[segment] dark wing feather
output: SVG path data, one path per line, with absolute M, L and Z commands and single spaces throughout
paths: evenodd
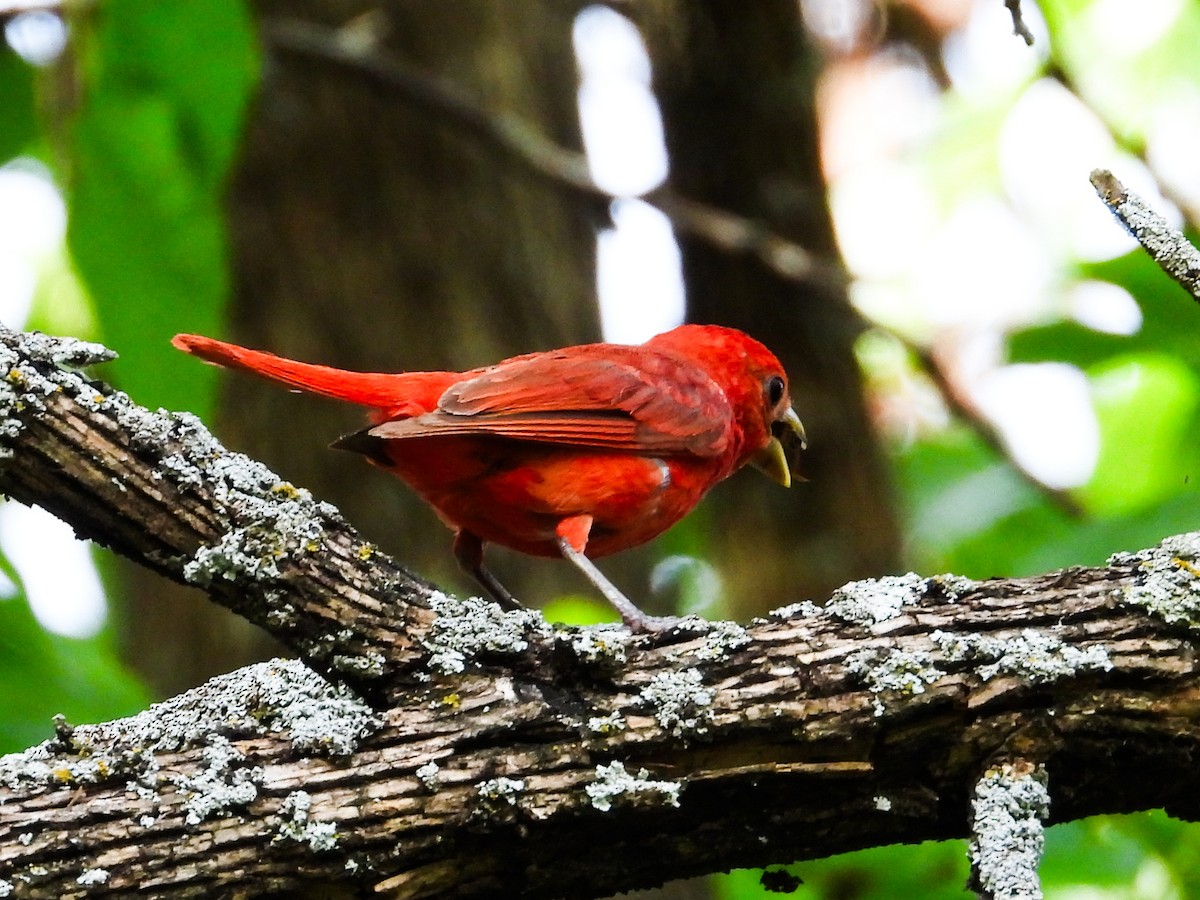
M 732 412 L 728 397 L 706 373 L 680 356 L 640 348 L 611 345 L 591 345 L 518 358 L 473 374 L 446 390 L 435 411 L 418 416 L 386 422 L 366 432 L 375 438 L 406 439 L 443 435 L 488 435 L 543 443 L 592 447 L 669 455 L 686 454 L 704 457 L 719 456 L 728 445 Z

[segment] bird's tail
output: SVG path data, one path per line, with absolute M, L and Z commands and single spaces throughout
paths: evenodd
M 254 350 L 199 335 L 178 334 L 171 341 L 175 347 L 208 362 L 252 373 L 272 381 L 315 394 L 379 409 L 392 409 L 417 399 L 412 395 L 420 382 L 440 373 L 361 373 L 287 359 L 264 351 Z

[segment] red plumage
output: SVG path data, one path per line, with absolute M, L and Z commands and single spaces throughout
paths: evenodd
M 295 361 L 195 335 L 176 335 L 174 346 L 205 360 L 249 372 L 292 387 L 369 407 L 373 426 L 338 440 L 333 446 L 359 452 L 405 481 L 456 531 L 455 552 L 461 563 L 503 604 L 514 601 L 482 565 L 483 542 L 494 542 L 532 555 L 564 556 L 581 567 L 636 631 L 664 627 L 668 623 L 645 616 L 598 573 L 588 560 L 649 541 L 688 513 L 711 487 L 750 461 L 786 485 L 805 436 L 791 405 L 782 366 L 763 345 L 739 331 L 718 326 L 684 325 L 635 346 L 591 344 L 520 356 L 467 372 L 358 373 Z

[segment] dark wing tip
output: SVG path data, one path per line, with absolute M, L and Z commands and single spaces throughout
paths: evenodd
M 368 428 L 339 438 L 330 444 L 331 449 L 344 450 L 360 454 L 380 465 L 385 466 L 391 465 L 392 461 L 385 451 L 386 439 L 370 433 L 372 429 Z

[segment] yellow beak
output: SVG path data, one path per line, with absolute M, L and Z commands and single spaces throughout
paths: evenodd
M 793 478 L 800 481 L 805 480 L 798 470 L 800 452 L 806 449 L 807 444 L 805 431 L 802 423 L 795 411 L 789 406 L 784 414 L 770 425 L 772 436 L 767 444 L 749 460 L 750 464 L 757 468 L 773 480 L 785 487 L 790 487 Z

